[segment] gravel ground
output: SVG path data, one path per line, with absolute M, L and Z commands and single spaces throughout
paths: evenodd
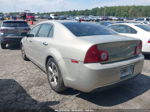
M 4 50 L 0 49 L 0 112 L 6 109 L 6 110 L 10 109 L 11 111 L 18 109 L 32 110 L 32 109 L 40 111 L 46 110 L 50 111 L 55 110 L 89 110 L 108 109 L 150 109 L 150 56 L 146 56 L 146 57 L 142 74 L 131 80 L 115 88 L 105 91 L 101 92 L 89 93 L 83 93 L 72 89 L 68 89 L 64 94 L 58 94 L 53 91 L 50 87 L 48 83 L 46 74 L 34 64 L 30 61 L 23 61 L 21 57 L 21 53 L 19 47 L 14 47 Z M 141 110 L 141 112 L 149 112 L 146 110 Z

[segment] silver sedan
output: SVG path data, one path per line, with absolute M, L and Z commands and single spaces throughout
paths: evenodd
M 140 40 L 133 38 L 122 36 L 120 36 L 111 30 L 107 29 L 102 26 L 90 23 L 83 22 L 67 21 L 46 21 L 38 24 L 31 29 L 27 35 L 27 36 L 23 38 L 21 42 L 21 46 L 22 56 L 24 60 L 30 60 L 33 62 L 47 73 L 48 81 L 52 89 L 57 92 L 62 92 L 68 87 L 69 87 L 85 92 L 90 92 L 94 90 L 99 88 L 106 87 L 122 82 L 135 76 L 141 73 L 143 65 L 144 58 L 141 52 L 142 44 Z

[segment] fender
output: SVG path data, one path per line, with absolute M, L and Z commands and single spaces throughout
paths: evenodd
M 45 59 L 45 72 L 46 70 L 46 66 L 47 60 L 50 56 L 51 57 L 55 59 L 61 71 L 62 77 L 63 77 L 64 85 L 67 86 L 67 77 L 69 77 L 69 74 L 67 70 L 66 65 L 62 56 L 59 52 L 59 51 L 54 48 L 50 48 L 47 53 L 46 55 L 47 57 Z

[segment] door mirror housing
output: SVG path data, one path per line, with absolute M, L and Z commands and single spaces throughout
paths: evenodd
M 21 32 L 21 36 L 27 36 L 27 32 L 23 32 L 22 34 Z
M 27 37 L 34 37 L 36 35 L 32 34 L 27 34 Z

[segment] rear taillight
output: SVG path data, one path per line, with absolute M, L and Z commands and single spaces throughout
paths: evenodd
M 84 63 L 95 63 L 100 61 L 99 52 L 99 51 L 96 45 L 92 46 L 87 52 L 85 58 Z
M 140 43 L 135 47 L 135 52 L 134 53 L 135 55 L 139 55 L 142 51 L 142 41 L 138 42 Z
M 98 50 L 97 45 L 95 45 L 90 48 L 89 49 L 86 54 L 84 61 L 84 63 L 96 63 L 106 61 L 108 61 L 109 57 L 109 55 L 107 51 L 103 50 Z
M 109 55 L 107 51 L 100 51 L 100 62 L 104 61 L 108 61 Z
M 147 43 L 150 43 L 150 39 L 149 39 Z

